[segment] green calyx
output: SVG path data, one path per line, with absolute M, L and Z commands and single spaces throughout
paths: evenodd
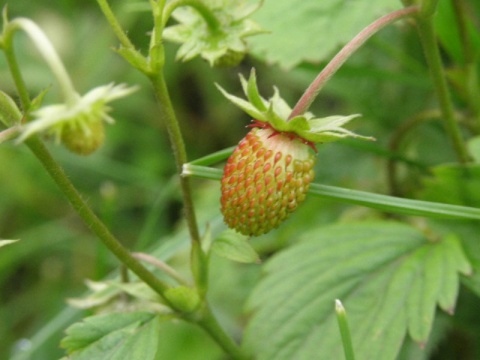
M 322 118 L 316 118 L 310 113 L 306 113 L 289 119 L 292 109 L 280 96 L 278 89 L 274 87 L 274 95 L 266 101 L 259 93 L 256 80 L 255 70 L 252 69 L 248 81 L 240 74 L 240 79 L 243 90 L 248 100 L 246 100 L 230 94 L 217 84 L 217 86 L 225 97 L 252 117 L 255 121 L 267 123 L 275 130 L 282 133 L 292 133 L 309 142 L 318 143 L 333 142 L 348 137 L 352 137 L 367 140 L 374 140 L 374 138 L 360 135 L 342 127 L 351 120 L 360 116 L 359 114 L 355 114 L 346 116 L 338 115 L 330 116 Z
M 184 6 L 178 8 L 173 12 L 173 16 L 180 24 L 167 27 L 163 32 L 163 39 L 182 44 L 177 53 L 177 59 L 188 61 L 199 55 L 208 61 L 211 66 L 223 66 L 226 61 L 230 60 L 231 54 L 236 54 L 239 61 L 247 51 L 245 37 L 260 34 L 266 32 L 257 24 L 248 18 L 252 13 L 258 9 L 262 2 L 257 5 L 249 5 L 241 0 L 216 0 L 208 3 L 208 7 L 202 1 L 186 1 Z

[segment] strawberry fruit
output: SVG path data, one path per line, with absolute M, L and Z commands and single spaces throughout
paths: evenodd
M 224 174 L 221 183 L 221 210 L 227 225 L 245 235 L 257 236 L 268 232 L 272 229 L 278 227 L 299 204 L 304 201 L 310 184 L 314 177 L 313 167 L 315 162 L 315 158 L 309 149 L 309 144 L 294 134 L 277 132 L 274 128 L 261 126 L 253 129 L 241 141 L 228 160 L 224 170 Z
M 266 101 L 259 93 L 253 68 L 248 81 L 240 75 L 241 84 L 247 100 L 238 97 L 228 93 L 218 86 L 224 96 L 255 119 L 250 127 L 254 127 L 240 142 L 228 160 L 224 170 L 221 186 L 221 211 L 228 226 L 245 235 L 254 236 L 261 235 L 279 226 L 298 205 L 304 201 L 310 184 L 314 177 L 313 167 L 316 159 L 310 148 L 316 152 L 315 143 L 323 143 L 335 141 L 347 137 L 352 137 L 373 140 L 372 138 L 358 135 L 342 127 L 347 123 L 358 116 L 357 114 L 345 116 L 336 115 L 323 118 L 315 118 L 311 112 L 291 117 L 291 107 L 281 98 L 276 88 L 273 96 Z

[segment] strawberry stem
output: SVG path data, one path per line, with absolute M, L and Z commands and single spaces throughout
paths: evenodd
M 365 28 L 359 33 L 337 53 L 337 54 L 325 67 L 306 90 L 295 106 L 290 115 L 289 120 L 306 112 L 313 102 L 318 94 L 325 84 L 353 53 L 361 47 L 367 40 L 381 29 L 394 22 L 405 17 L 419 12 L 420 8 L 417 6 L 413 6 L 395 11 L 384 16 L 376 20 Z

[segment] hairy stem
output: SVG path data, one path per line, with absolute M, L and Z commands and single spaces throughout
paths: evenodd
M 111 27 L 117 37 L 121 43 L 124 47 L 130 49 L 134 49 L 134 46 L 122 28 L 107 2 L 107 0 L 96 0 L 99 6 Z
M 179 176 L 182 172 L 183 164 L 187 163 L 187 158 L 185 146 L 178 121 L 175 114 L 164 79 L 163 74 L 158 74 L 149 78 L 153 86 L 156 97 L 159 103 L 160 118 L 166 126 L 170 140 L 177 169 Z M 180 176 L 180 185 L 183 199 L 185 215 L 190 235 L 192 241 L 199 242 L 200 238 L 193 202 L 189 178 Z
M 412 6 L 392 12 L 378 19 L 366 27 L 359 33 L 337 53 L 337 54 L 325 67 L 306 90 L 293 109 L 289 117 L 291 119 L 306 112 L 313 102 L 318 94 L 325 84 L 353 53 L 357 50 L 373 35 L 386 26 L 398 20 L 416 13 L 420 10 L 418 6 Z
M 457 24 L 458 24 L 459 33 L 464 57 L 464 68 L 466 83 L 467 97 L 467 101 L 470 108 L 476 121 L 475 128 L 477 132 L 480 132 L 480 100 L 480 88 L 478 80 L 478 74 L 473 43 L 469 33 L 467 15 L 468 11 L 464 0 L 451 0 Z
M 17 18 L 7 24 L 5 33 L 9 47 L 12 48 L 11 39 L 15 31 L 21 29 L 27 34 L 47 64 L 50 68 L 62 90 L 62 94 L 67 103 L 73 103 L 78 100 L 78 95 L 75 90 L 68 74 L 60 58 L 50 41 L 41 29 L 32 20 L 25 18 Z M 12 60 L 16 63 L 15 59 Z
M 13 45 L 13 36 L 8 36 L 5 31 L 4 37 L 2 38 L 1 47 L 3 48 L 9 69 L 11 75 L 13 79 L 23 110 L 26 111 L 30 108 L 31 102 L 25 82 L 21 73 L 15 53 Z
M 203 315 L 201 319 L 195 321 L 198 325 L 212 337 L 232 359 L 239 360 L 245 360 L 249 358 L 239 346 L 225 333 L 223 329 L 218 322 L 210 309 L 207 306 L 203 311 Z
M 437 44 L 432 16 L 417 16 L 417 24 L 418 30 L 435 89 L 443 117 L 445 129 L 455 152 L 458 162 L 465 164 L 469 161 L 469 157 L 467 149 L 454 114 L 454 110 L 443 69 L 439 49 Z
M 154 290 L 168 303 L 170 302 L 164 296 L 165 291 L 168 289 L 168 285 L 164 283 L 148 270 L 138 261 L 132 255 L 114 236 L 98 217 L 95 214 L 82 198 L 79 193 L 70 181 L 59 164 L 55 161 L 41 141 L 35 136 L 33 136 L 25 141 L 27 145 L 41 163 L 63 193 L 65 195 L 72 206 L 85 223 L 97 236 L 103 243 L 122 263 L 136 274 L 141 279 Z

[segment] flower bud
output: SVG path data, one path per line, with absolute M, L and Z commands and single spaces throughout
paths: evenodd
M 105 137 L 105 131 L 103 122 L 100 118 L 98 121 L 92 121 L 82 124 L 75 123 L 67 124 L 63 127 L 61 134 L 61 140 L 62 144 L 74 153 L 81 155 L 88 155 L 95 151 L 103 144 Z

